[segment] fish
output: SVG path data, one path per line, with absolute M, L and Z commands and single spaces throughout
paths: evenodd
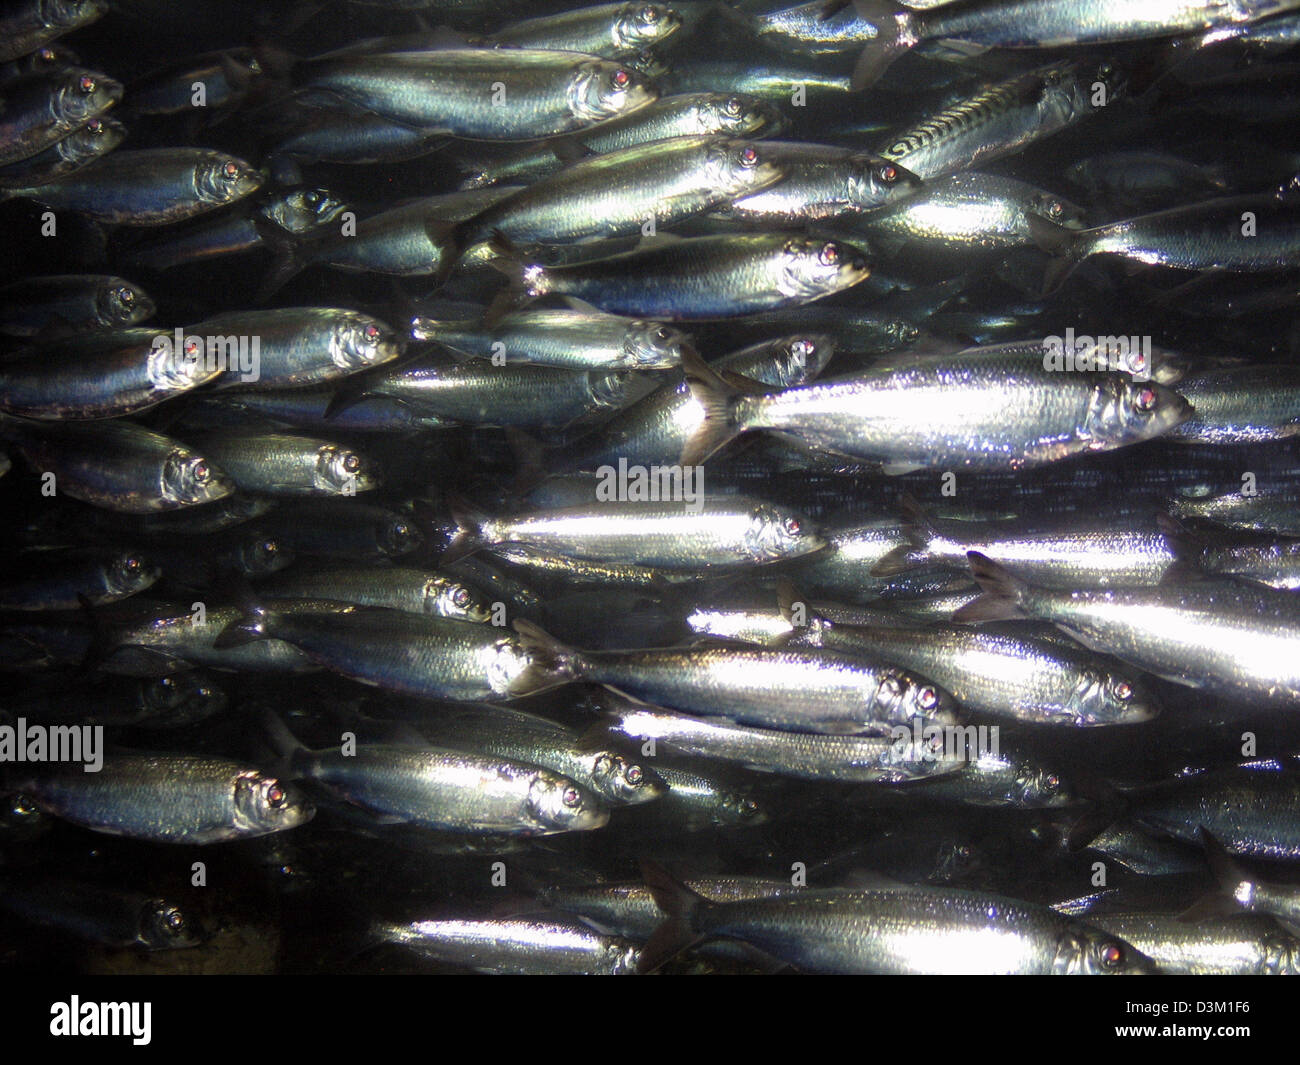
M 6 190 L 45 185 L 82 169 L 117 148 L 127 136 L 127 127 L 111 116 L 102 114 L 89 120 L 51 146 L 23 160 L 0 167 L 0 199 Z
M 893 728 L 951 727 L 961 723 L 951 695 L 927 679 L 877 659 L 818 650 L 747 647 L 654 648 L 637 651 L 584 651 L 566 647 L 529 621 L 516 618 L 512 624 L 538 665 L 537 683 L 591 682 L 651 705 L 761 728 L 828 734 L 890 734 Z
M 586 53 L 612 59 L 631 58 L 647 47 L 659 45 L 676 37 L 684 25 L 682 18 L 670 5 L 632 2 L 600 4 L 512 22 L 487 37 L 494 44 L 521 48 Z
M 1031 616 L 1050 621 L 1089 646 L 1105 650 L 1149 672 L 1181 684 L 1283 705 L 1300 700 L 1300 685 L 1284 650 L 1300 633 L 1300 618 L 1288 592 L 1231 580 L 1173 581 L 1148 587 L 1124 586 L 1066 591 L 1037 587 L 1015 576 L 977 552 L 970 552 L 971 570 L 985 595 L 957 611 L 954 621 L 990 620 L 994 617 Z
M 350 495 L 375 489 L 382 482 L 378 464 L 364 453 L 331 441 L 282 433 L 210 432 L 190 435 L 191 442 L 216 461 L 234 481 L 238 490 L 273 495 Z
M 157 307 L 146 291 L 131 281 L 113 275 L 44 275 L 15 282 L 0 288 L 0 332 L 17 337 L 50 337 L 63 333 L 130 328 L 152 317 Z
M 610 313 L 675 321 L 702 318 L 725 318 L 777 307 L 800 305 L 849 288 L 867 278 L 871 269 L 865 253 L 850 244 L 775 234 L 745 234 L 671 239 L 662 236 L 628 252 L 569 266 L 547 267 L 497 243 L 501 254 L 492 262 L 512 280 L 505 307 L 524 304 L 545 295 L 571 296 Z
M 112 108 L 122 96 L 122 85 L 109 77 L 96 71 L 76 67 L 37 74 L 8 86 L 3 93 L 3 111 L 0 115 L 0 165 L 19 162 L 51 147 L 85 123 Z
M 1139 974 L 1155 972 L 1154 963 L 1124 941 L 1041 907 L 975 891 L 924 889 L 885 891 L 842 891 L 807 889 L 791 895 L 733 902 L 709 902 L 652 864 L 643 864 L 648 887 L 667 918 L 641 952 L 639 971 L 651 971 L 699 937 L 734 937 L 802 970 L 827 973 L 1088 974 Z
M 993 348 L 951 354 L 915 355 L 898 364 L 771 394 L 745 395 L 698 364 L 689 383 L 706 412 L 704 423 L 682 451 L 683 465 L 699 463 L 742 432 L 759 428 L 791 434 L 808 443 L 846 455 L 879 461 L 889 473 L 923 468 L 1023 469 L 1091 451 L 1112 450 L 1156 437 L 1191 417 L 1191 405 L 1179 394 L 1159 384 L 1134 382 L 1127 374 L 1059 373 Z M 1014 419 L 1004 417 L 1008 405 L 1018 413 Z
M 396 566 L 371 568 L 355 567 L 325 567 L 310 573 L 296 571 L 259 585 L 258 593 L 266 599 L 326 599 L 472 622 L 485 623 L 492 619 L 492 603 L 472 584 L 435 571 Z
M 34 470 L 53 477 L 56 489 L 75 499 L 121 513 L 148 514 L 213 503 L 233 493 L 235 483 L 206 457 L 168 437 L 132 423 L 114 420 L 56 425 L 8 416 L 0 425 L 0 436 L 14 444 Z
M 17 775 L 14 785 L 50 815 L 95 832 L 162 844 L 203 845 L 291 830 L 313 819 L 315 807 L 299 790 L 252 766 L 222 758 L 185 754 L 121 752 L 106 755 L 99 772 L 85 773 L 80 769 L 55 769 Z
M 485 973 L 519 975 L 552 974 L 591 975 L 635 975 L 640 949 L 634 942 L 600 933 L 579 922 L 537 918 L 516 917 L 489 919 L 447 918 L 378 923 L 371 930 L 376 940 L 398 945 L 424 958 Z
M 148 556 L 134 550 L 116 551 L 101 549 L 72 549 L 67 551 L 50 550 L 25 553 L 15 560 L 16 569 L 0 585 L 0 610 L 35 611 L 76 610 L 84 603 L 94 606 L 119 601 L 149 589 L 162 575 L 161 568 Z
M 27 55 L 55 42 L 63 35 L 94 23 L 110 9 L 107 0 L 63 0 L 52 4 L 44 0 L 21 0 L 9 5 L 0 24 L 0 38 L 4 43 L 0 47 L 0 62 L 6 62 Z
M 501 62 L 502 52 L 489 48 L 450 49 L 385 55 L 347 54 L 302 61 L 293 72 L 301 87 L 332 94 L 390 120 L 469 139 L 517 141 L 553 136 L 586 128 L 608 118 L 629 114 L 652 102 L 658 94 L 651 84 L 618 62 L 580 53 L 534 49 L 509 49 L 507 64 Z M 501 107 L 492 102 L 498 97 L 509 104 Z
M 134 891 L 124 891 L 66 878 L 43 876 L 10 876 L 0 879 L 0 908 L 44 929 L 58 929 L 89 941 L 119 948 L 136 947 L 149 951 L 186 949 L 199 946 L 202 942 L 197 923 L 183 908 L 168 900 Z
M 182 221 L 240 200 L 256 192 L 263 185 L 263 175 L 244 160 L 218 151 L 194 148 L 114 150 L 84 167 L 40 185 L 9 188 L 6 195 L 29 199 L 51 208 L 75 212 L 100 224 L 131 226 L 157 226 Z
M 1271 920 L 1249 916 L 1191 924 L 1180 921 L 1176 916 L 1156 913 L 1089 914 L 1091 924 L 1131 943 L 1154 962 L 1161 974 L 1184 975 L 1289 975 L 1295 972 L 1300 942 Z
M 351 751 L 332 749 L 310 750 L 296 743 L 287 752 L 289 775 L 319 784 L 333 794 L 376 815 L 435 828 L 474 833 L 501 833 L 533 836 L 568 831 L 590 831 L 601 827 L 609 820 L 609 810 L 602 801 L 567 777 L 533 765 L 433 747 L 359 744 Z

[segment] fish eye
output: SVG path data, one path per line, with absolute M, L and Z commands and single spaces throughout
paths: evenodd
M 885 184 L 893 184 L 898 180 L 899 174 L 897 167 L 890 164 L 885 164 L 878 168 L 877 175 L 880 181 Z
M 1097 69 L 1097 76 L 1100 78 L 1106 78 L 1110 76 L 1114 73 L 1114 67 L 1109 63 L 1102 63 Z
M 135 300 L 135 294 L 133 290 L 125 287 L 121 287 L 117 289 L 115 294 L 120 302 L 127 306 L 131 306 Z
M 624 775 L 628 783 L 634 786 L 640 785 L 644 778 L 644 773 L 641 767 L 637 765 L 630 765 L 627 769 Z
M 623 89 L 627 87 L 631 80 L 629 73 L 625 70 L 621 68 L 614 71 L 611 77 L 611 82 L 615 89 Z
M 1050 774 L 1045 778 L 1044 783 L 1046 788 L 1051 791 L 1055 791 L 1060 788 L 1061 783 L 1060 778 L 1054 774 Z
M 247 64 L 247 69 L 251 72 L 256 74 L 262 72 L 262 68 L 259 62 L 256 58 L 251 58 Z
M 933 687 L 927 686 L 920 689 L 917 699 L 919 705 L 922 709 L 927 710 L 933 709 L 938 705 L 939 699 L 937 691 Z
M 581 796 L 577 788 L 571 786 L 565 788 L 562 794 L 562 802 L 566 807 L 575 808 L 581 804 Z
M 759 152 L 751 145 L 745 147 L 740 154 L 740 161 L 741 165 L 748 168 L 756 165 L 759 160 Z
M 265 797 L 267 805 L 277 809 L 284 805 L 287 795 L 284 789 L 277 783 L 272 783 L 266 790 Z
M 372 341 L 376 340 L 380 336 L 380 331 L 378 327 L 372 324 L 366 326 L 364 333 L 365 339 Z
M 786 533 L 791 536 L 798 536 L 802 528 L 801 522 L 798 518 L 792 517 L 787 517 L 783 522 L 783 528 Z
M 358 455 L 354 453 L 349 453 L 344 456 L 342 464 L 345 471 L 355 473 L 361 468 L 361 461 Z
M 193 477 L 196 482 L 202 483 L 208 480 L 211 472 L 209 467 L 204 461 L 199 461 L 194 464 L 192 471 Z
M 57 58 L 55 52 L 51 49 L 47 48 L 43 48 L 37 53 L 37 57 L 44 62 L 53 62 Z
M 757 815 L 759 811 L 756 803 L 750 799 L 745 799 L 740 803 L 739 810 L 740 816 L 744 819 L 749 819 Z
M 166 677 L 160 678 L 159 683 L 160 687 L 169 689 L 175 687 L 176 682 L 173 677 L 168 676 Z
M 188 340 L 184 346 L 184 351 L 187 356 L 193 357 L 199 355 L 200 346 L 198 340 Z
M 178 909 L 170 908 L 165 915 L 165 922 L 169 932 L 178 933 L 185 930 L 186 922 L 183 914 Z
M 1064 207 L 1062 203 L 1056 200 L 1050 200 L 1046 206 L 1046 213 L 1053 218 L 1058 218 L 1062 216 L 1064 212 Z
M 124 559 L 123 566 L 128 573 L 134 573 L 138 571 L 142 568 L 142 562 L 137 556 L 128 556 Z
M 240 173 L 240 169 L 237 163 L 233 161 L 228 161 L 222 166 L 221 171 L 224 177 L 232 180 L 238 177 Z
M 464 607 L 469 604 L 471 597 L 468 589 L 459 586 L 452 594 L 452 600 L 453 604 L 459 607 Z
M 673 333 L 666 327 L 662 326 L 655 332 L 655 338 L 661 342 L 665 342 L 671 339 Z
M 830 266 L 836 265 L 840 259 L 840 250 L 837 244 L 828 241 L 821 249 L 818 258 L 823 265 Z
M 272 539 L 265 539 L 258 545 L 259 549 L 263 554 L 270 555 L 274 554 L 278 552 L 278 543 Z
M 794 342 L 791 346 L 792 353 L 804 357 L 809 357 L 815 354 L 815 345 L 811 340 L 802 339 Z
M 652 6 L 646 6 L 641 9 L 640 15 L 641 21 L 652 24 L 658 21 L 660 13 L 658 9 Z
M 78 82 L 78 88 L 81 93 L 88 95 L 93 93 L 96 88 L 96 81 L 91 75 L 86 74 L 81 76 Z
M 1100 954 L 1101 961 L 1104 966 L 1108 968 L 1114 968 L 1122 964 L 1125 956 L 1123 950 L 1118 944 L 1112 943 L 1107 943 L 1102 948 Z
M 1157 404 L 1157 394 L 1152 388 L 1144 388 L 1138 392 L 1135 401 L 1135 405 L 1136 409 L 1142 412 L 1149 412 L 1155 408 Z
M 84 128 L 86 132 L 95 135 L 101 134 L 104 130 L 104 124 L 98 119 L 94 119 L 87 123 Z
M 1125 681 L 1119 681 L 1115 686 L 1114 691 L 1115 697 L 1122 701 L 1128 701 L 1133 696 L 1133 690 L 1130 684 Z

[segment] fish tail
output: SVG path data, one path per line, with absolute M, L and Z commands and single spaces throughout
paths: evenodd
M 1039 249 L 1052 256 L 1044 270 L 1041 295 L 1046 296 L 1057 291 L 1086 255 L 1085 242 L 1079 238 L 1082 231 L 1062 226 L 1031 213 L 1026 216 L 1030 236 Z
M 545 293 L 545 270 L 541 265 L 528 262 L 526 254 L 497 229 L 488 242 L 489 249 L 493 254 L 488 264 L 507 276 L 510 282 L 507 288 L 498 293 L 484 314 L 484 325 L 493 327 L 510 314 L 522 308 Z
M 1201 898 L 1179 916 L 1179 921 L 1194 922 L 1229 916 L 1242 910 L 1233 895 L 1240 884 L 1251 882 L 1254 878 L 1235 861 L 1224 846 L 1204 825 L 1199 825 L 1199 835 L 1205 850 L 1206 860 L 1218 888 Z
M 520 644 L 531 660 L 525 669 L 510 685 L 509 694 L 515 697 L 533 694 L 569 683 L 580 676 L 580 659 L 577 651 L 556 639 L 535 624 L 517 617 L 513 623 Z
M 452 495 L 447 500 L 451 515 L 457 526 L 457 531 L 440 558 L 439 565 L 444 567 L 470 555 L 487 546 L 490 541 L 484 532 L 484 527 L 490 520 L 490 515 L 461 497 Z
M 301 254 L 300 243 L 276 225 L 259 220 L 253 225 L 271 254 L 272 262 L 260 284 L 255 298 L 257 303 L 264 304 L 277 292 L 310 264 L 310 260 Z
M 855 92 L 875 84 L 892 63 L 919 43 L 915 15 L 908 9 L 888 0 L 853 0 L 853 4 L 859 15 L 877 29 L 877 35 L 866 43 L 853 71 L 851 86 Z
M 953 614 L 953 620 L 958 623 L 1019 619 L 1029 616 L 1020 605 L 1028 587 L 1025 582 L 979 552 L 969 551 L 967 555 L 972 575 L 984 593 L 960 608 Z
M 280 716 L 273 711 L 268 710 L 261 715 L 259 722 L 262 731 L 256 737 L 262 750 L 266 753 L 269 763 L 266 767 L 268 771 L 280 776 L 290 776 L 294 774 L 296 764 L 307 750 L 306 746 L 293 734 Z
M 699 908 L 706 900 L 653 861 L 645 860 L 641 864 L 643 878 L 656 904 L 665 915 L 665 919 L 656 929 L 640 952 L 637 968 L 639 973 L 652 973 L 701 939 L 694 928 L 694 920 Z
M 903 494 L 900 506 L 903 519 L 901 529 L 906 542 L 892 549 L 872 566 L 869 574 L 874 577 L 889 578 L 915 570 L 931 561 L 929 554 L 929 542 L 938 534 L 929 515 L 921 504 L 912 496 Z
M 743 432 L 746 428 L 736 424 L 733 416 L 735 399 L 742 393 L 740 389 L 717 374 L 693 351 L 683 349 L 682 366 L 686 382 L 692 397 L 703 409 L 704 415 L 700 425 L 684 445 L 680 460 L 682 467 L 698 465 Z

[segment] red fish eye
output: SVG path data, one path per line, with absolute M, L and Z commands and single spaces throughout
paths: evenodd
M 349 454 L 345 456 L 343 463 L 344 469 L 350 472 L 355 472 L 360 469 L 361 463 L 359 457 L 355 454 Z
M 88 133 L 95 135 L 102 133 L 104 128 L 103 124 L 100 120 L 96 119 L 86 124 L 85 128 Z
M 887 184 L 893 184 L 898 178 L 898 172 L 897 168 L 891 165 L 885 165 L 880 168 L 879 173 L 879 177 L 881 181 Z
M 627 71 L 621 68 L 612 73 L 611 81 L 615 88 L 622 89 L 626 87 L 630 82 L 631 78 Z
M 580 805 L 581 800 L 581 796 L 577 789 L 573 787 L 568 787 L 563 790 L 562 799 L 564 805 L 571 808 Z
M 39 51 L 38 56 L 42 61 L 51 62 L 55 60 L 56 56 L 52 49 L 44 48 Z
M 78 86 L 79 90 L 84 94 L 90 94 L 94 92 L 96 88 L 96 83 L 94 78 L 89 75 L 84 75 L 79 79 Z
M 630 784 L 637 785 L 642 781 L 644 775 L 642 769 L 638 766 L 634 765 L 627 768 L 625 775 L 626 779 Z
M 263 541 L 259 546 L 261 550 L 264 554 L 275 554 L 278 549 L 278 545 L 276 541 L 268 539 Z
M 1054 217 L 1060 217 L 1064 211 L 1063 205 L 1058 201 L 1051 201 L 1047 206 L 1047 211 L 1050 216 Z
M 758 162 L 759 156 L 757 150 L 752 146 L 747 146 L 742 152 L 740 158 L 741 164 L 747 167 L 752 167 Z
M 659 10 L 653 7 L 647 6 L 642 9 L 641 13 L 641 17 L 644 22 L 653 23 L 657 21 L 659 17 Z
M 453 594 L 452 600 L 455 605 L 462 607 L 467 605 L 470 600 L 470 594 L 468 590 L 462 587 L 457 589 Z
M 227 161 L 222 168 L 222 173 L 226 178 L 233 179 L 239 176 L 240 170 L 238 164 L 233 161 Z
M 933 708 L 937 705 L 939 700 L 937 693 L 933 687 L 923 687 L 918 694 L 918 703 L 922 709 L 928 710 Z
M 129 572 L 133 572 L 138 571 L 141 567 L 141 561 L 137 558 L 133 556 L 130 556 L 125 560 L 124 565 L 125 569 Z
M 378 338 L 380 331 L 378 327 L 372 324 L 367 326 L 364 332 L 366 339 L 372 341 Z
M 206 481 L 210 474 L 209 466 L 202 462 L 197 462 L 193 468 L 193 476 L 195 480 L 199 482 Z
M 1124 951 L 1116 944 L 1111 943 L 1106 945 L 1101 952 L 1101 959 L 1104 965 L 1109 968 L 1115 967 L 1121 964 L 1124 959 Z
M 825 265 L 832 266 L 838 263 L 840 256 L 840 251 L 837 245 L 833 243 L 827 243 L 822 248 L 819 257 L 820 261 Z
M 1115 694 L 1118 699 L 1122 700 L 1126 700 L 1130 699 L 1133 693 L 1132 687 L 1126 681 L 1120 681 L 1115 688 Z
M 135 301 L 134 291 L 126 288 L 118 289 L 117 295 L 120 301 L 124 304 L 129 306 Z
M 273 808 L 278 808 L 283 805 L 287 797 L 283 788 L 277 784 L 272 784 L 266 791 L 266 803 Z
M 1156 392 L 1149 388 L 1144 388 L 1138 394 L 1136 400 L 1137 409 L 1144 412 L 1149 412 L 1156 406 L 1157 400 Z
M 193 356 L 197 355 L 200 347 L 197 341 L 192 340 L 185 343 L 184 350 L 186 355 Z

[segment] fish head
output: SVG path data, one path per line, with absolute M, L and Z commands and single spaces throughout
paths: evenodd
M 960 753 L 945 750 L 944 736 L 933 729 L 927 734 L 917 735 L 908 729 L 885 749 L 879 759 L 879 766 L 888 773 L 890 781 L 898 783 L 938 776 L 957 770 L 965 765 L 965 756 Z
M 377 469 L 357 452 L 341 445 L 329 443 L 318 447 L 313 477 L 316 489 L 326 492 L 348 494 L 375 489 L 380 482 Z
M 315 807 L 299 789 L 256 770 L 248 770 L 238 775 L 234 783 L 234 803 L 238 828 L 250 834 L 264 834 L 289 829 L 310 821 L 315 813 Z
M 286 541 L 260 531 L 255 531 L 244 535 L 236 547 L 236 555 L 239 565 L 246 576 L 262 576 L 285 569 L 294 561 L 295 554 L 291 545 Z
M 81 65 L 77 54 L 59 42 L 50 42 L 18 62 L 24 75 L 38 75 L 66 68 Z
M 1078 798 L 1067 781 L 1054 771 L 1032 762 L 1024 762 L 1016 767 L 1013 787 L 1014 791 L 1009 797 L 1016 807 L 1028 809 L 1052 809 L 1070 807 L 1077 804 Z
M 725 133 L 735 136 L 774 136 L 787 128 L 787 120 L 772 104 L 752 95 L 736 93 L 708 93 L 696 104 L 694 120 L 700 133 Z
M 144 590 L 153 585 L 162 575 L 162 569 L 137 551 L 123 551 L 114 555 L 105 568 L 105 582 L 108 590 L 116 596 L 128 596 Z
M 707 183 L 711 189 L 720 191 L 732 199 L 764 189 L 785 177 L 787 172 L 770 157 L 762 144 L 734 138 L 719 138 L 709 143 L 705 150 L 705 170 Z
M 415 523 L 398 514 L 381 522 L 375 530 L 377 546 L 388 557 L 396 557 L 410 553 L 422 545 L 423 538 Z
M 1057 974 L 1076 975 L 1117 975 L 1154 974 L 1159 970 L 1153 961 L 1125 942 L 1111 935 L 1072 921 L 1070 930 L 1060 937 L 1053 963 L 1053 972 Z
M 259 208 L 258 215 L 289 233 L 299 235 L 313 230 L 337 219 L 349 207 L 345 202 L 333 196 L 328 190 L 320 188 L 291 190 L 274 196 Z
M 631 55 L 624 58 L 625 64 L 636 73 L 652 80 L 666 76 L 671 72 L 671 67 L 659 52 L 654 47 L 648 47 L 640 50 Z
M 1280 928 L 1263 932 L 1259 946 L 1261 961 L 1259 973 L 1271 975 L 1300 975 L 1300 940 Z
M 202 941 L 197 928 L 180 907 L 161 899 L 151 899 L 141 909 L 137 940 L 140 944 L 150 950 L 180 949 L 198 946 Z
M 1109 373 L 1094 388 L 1080 434 L 1090 441 L 1090 448 L 1098 450 L 1112 449 L 1155 438 L 1188 420 L 1194 413 L 1191 403 L 1177 392 L 1153 382 L 1139 381 L 1123 373 Z
M 42 18 L 46 25 L 59 28 L 64 32 L 88 25 L 102 17 L 109 10 L 109 0 L 46 0 L 40 5 Z
M 227 706 L 227 697 L 222 690 L 206 682 L 190 671 L 140 680 L 138 702 L 149 718 L 175 718 L 182 722 L 197 721 L 219 712 Z
M 53 112 L 64 122 L 78 125 L 113 106 L 122 97 L 123 87 L 121 83 L 101 73 L 81 68 L 72 68 L 63 75 L 53 101 Z
M 833 336 L 817 334 L 803 334 L 784 338 L 775 342 L 771 349 L 775 373 L 781 387 L 795 387 L 810 382 L 818 376 L 829 362 L 836 349 Z
M 1080 110 L 1085 114 L 1104 107 L 1127 94 L 1129 86 L 1128 72 L 1115 58 L 1107 58 L 1097 63 L 1094 67 L 1082 70 L 1077 81 Z
M 894 161 L 867 153 L 858 153 L 849 160 L 849 182 L 848 189 L 850 201 L 860 208 L 868 210 L 909 198 L 922 190 L 923 184 L 921 178 Z
M 59 143 L 58 150 L 63 157 L 71 162 L 84 164 L 114 149 L 125 139 L 126 131 L 124 126 L 115 120 L 98 116 L 87 121 L 81 128 Z
M 622 364 L 631 369 L 665 369 L 680 366 L 683 348 L 690 341 L 685 333 L 665 323 L 653 321 L 636 320 L 629 323 L 624 339 Z
M 244 160 L 228 155 L 219 154 L 196 163 L 194 175 L 194 190 L 202 202 L 216 206 L 232 203 L 252 194 L 261 187 L 265 179 L 262 173 Z
M 1086 215 L 1083 208 L 1051 193 L 1043 191 L 1035 191 L 1030 195 L 1026 204 L 1026 210 L 1030 213 L 1038 215 L 1050 222 L 1069 229 L 1084 229 L 1086 224 Z
M 490 604 L 478 591 L 459 581 L 442 576 L 432 576 L 425 580 L 422 591 L 423 610 L 428 614 L 485 624 L 491 620 L 492 613 Z
M 1066 710 L 1074 723 L 1082 726 L 1138 723 L 1154 719 L 1159 714 L 1159 706 L 1150 690 L 1133 678 L 1104 670 L 1087 668 L 1080 671 L 1073 699 Z
M 683 19 L 676 11 L 666 5 L 649 3 L 628 3 L 621 8 L 612 28 L 613 41 L 620 50 L 636 50 L 665 41 L 679 31 L 683 24 Z
M 869 704 L 865 709 L 865 721 L 900 726 L 920 731 L 926 726 L 950 727 L 958 725 L 960 721 L 955 700 L 949 693 L 934 683 L 902 669 L 887 668 L 879 671 L 875 689 L 869 692 Z
M 748 791 L 724 789 L 718 793 L 721 809 L 719 823 L 732 826 L 749 827 L 767 823 L 770 818 L 768 813 L 751 795 Z
M 147 360 L 146 368 L 149 379 L 154 389 L 159 392 L 185 392 L 216 378 L 228 363 L 223 358 L 221 349 L 214 340 L 206 349 L 199 338 L 190 337 L 178 348 L 166 334 L 160 333 L 154 337 Z
M 163 462 L 160 487 L 163 497 L 175 503 L 191 505 L 222 499 L 236 489 L 230 477 L 203 457 L 183 448 L 174 448 Z
M 588 379 L 592 401 L 598 409 L 620 409 L 626 400 L 628 386 L 632 376 L 626 372 L 610 372 L 608 373 L 590 373 Z
M 604 826 L 609 820 L 610 812 L 603 802 L 571 780 L 551 773 L 537 773 L 529 787 L 528 807 L 533 816 L 550 831 L 578 831 L 593 830 Z
M 331 339 L 331 359 L 341 369 L 350 372 L 384 364 L 398 357 L 405 348 L 405 340 L 386 324 L 364 315 L 349 312 L 342 315 L 334 327 Z
M 644 76 L 637 73 L 627 65 L 603 60 L 590 59 L 578 62 L 572 71 L 568 91 L 569 108 L 573 115 L 585 124 L 593 124 L 616 116 L 630 113 L 654 101 L 659 94 Z
M 813 239 L 797 237 L 788 240 L 783 244 L 778 287 L 784 296 L 794 299 L 809 300 L 851 287 L 870 276 L 870 265 L 864 252 L 842 241 Z
M 821 549 L 827 544 L 819 529 L 808 519 L 788 509 L 767 503 L 759 503 L 751 509 L 748 519 L 748 528 L 744 537 L 745 546 L 752 558 L 758 561 L 772 561 L 804 555 Z
M 613 752 L 601 751 L 596 754 L 592 766 L 592 778 L 602 796 L 611 802 L 624 805 L 646 802 L 659 797 L 667 791 L 666 786 L 660 777 L 647 767 L 629 761 L 621 755 Z
M 121 279 L 113 279 L 100 285 L 95 294 L 96 315 L 100 324 L 107 328 L 126 327 L 148 319 L 154 314 L 156 309 L 152 300 L 141 288 Z

